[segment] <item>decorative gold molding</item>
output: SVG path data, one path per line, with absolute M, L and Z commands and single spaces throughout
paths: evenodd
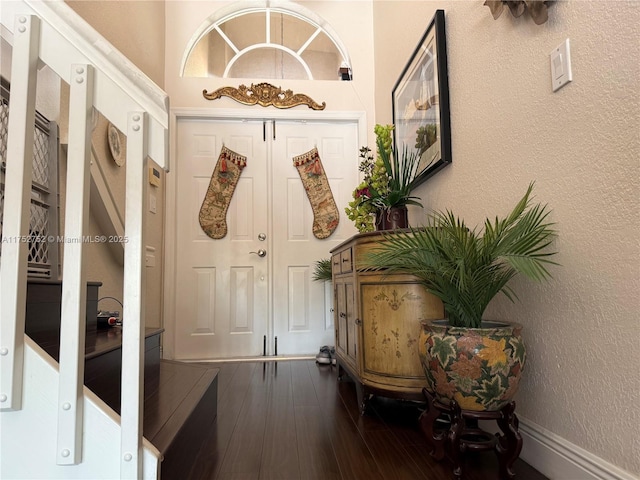
M 305 105 L 314 110 L 322 110 L 326 107 L 326 103 L 319 104 L 305 94 L 294 94 L 293 91 L 288 89 L 284 91 L 280 88 L 268 83 L 260 83 L 249 87 L 241 84 L 238 88 L 230 87 L 223 87 L 211 93 L 207 93 L 207 89 L 203 90 L 203 96 L 209 100 L 215 100 L 225 96 L 229 97 L 245 105 L 253 105 L 258 104 L 264 107 L 271 105 L 277 108 L 283 109 L 290 108 L 300 105 Z

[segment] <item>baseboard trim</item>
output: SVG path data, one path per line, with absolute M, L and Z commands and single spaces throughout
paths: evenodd
M 639 480 L 637 477 L 604 460 L 529 420 L 519 417 L 520 422 L 519 429 L 523 439 L 523 447 L 520 458 L 552 480 Z

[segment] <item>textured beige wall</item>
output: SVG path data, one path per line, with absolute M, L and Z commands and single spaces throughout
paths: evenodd
M 89 1 L 65 0 L 67 4 L 79 14 L 113 45 L 138 67 L 152 80 L 162 88 L 164 84 L 164 27 L 165 23 L 164 8 L 164 1 L 111 0 Z
M 524 324 L 529 357 L 523 383 L 517 399 L 517 413 L 594 454 L 634 474 L 640 474 L 640 442 L 635 425 L 640 425 L 640 348 L 640 241 L 640 44 L 637 27 L 640 23 L 640 4 L 636 1 L 560 1 L 550 7 L 550 22 L 538 27 L 528 18 L 514 19 L 507 11 L 495 22 L 483 2 L 374 2 L 376 78 L 376 121 L 391 123 L 390 91 L 437 8 L 445 8 L 451 105 L 453 163 L 417 190 L 427 208 L 453 210 L 474 225 L 487 215 L 506 214 L 524 192 L 529 182 L 536 180 L 536 199 L 553 207 L 552 219 L 561 233 L 556 243 L 561 267 L 553 269 L 553 282 L 537 286 L 519 279 L 513 285 L 522 301 L 513 305 L 502 297 L 491 304 L 486 316 L 497 319 L 516 320 Z M 574 81 L 553 94 L 550 81 L 549 51 L 569 37 Z M 423 217 L 414 213 L 413 224 L 419 223 Z

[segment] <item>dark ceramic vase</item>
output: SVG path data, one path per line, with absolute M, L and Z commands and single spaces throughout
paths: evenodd
M 376 213 L 375 225 L 377 230 L 390 230 L 406 228 L 409 226 L 408 219 L 408 210 L 406 206 L 402 206 L 400 207 L 392 207 L 388 209 L 378 210 Z

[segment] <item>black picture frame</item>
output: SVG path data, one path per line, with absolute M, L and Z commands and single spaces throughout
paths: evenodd
M 414 187 L 422 183 L 444 167 L 452 162 L 451 151 L 451 134 L 448 77 L 446 46 L 445 15 L 444 10 L 437 10 L 427 29 L 403 70 L 392 91 L 392 105 L 394 129 L 394 142 L 396 155 L 401 155 L 405 145 L 410 151 L 418 150 L 420 161 L 414 183 Z

